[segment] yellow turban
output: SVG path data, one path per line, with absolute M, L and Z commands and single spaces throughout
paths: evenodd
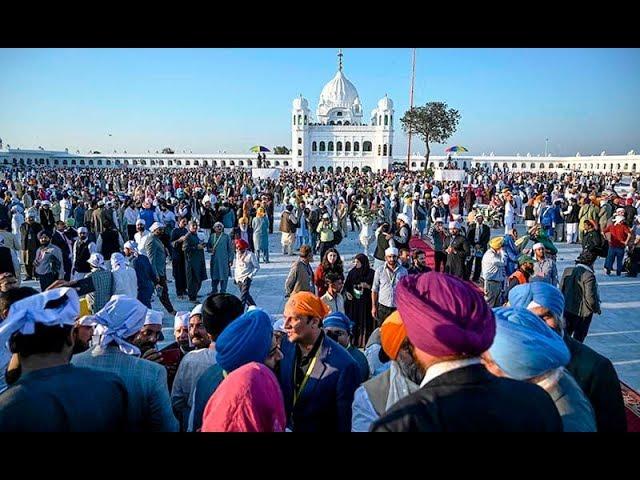
M 489 242 L 489 246 L 495 250 L 499 249 L 503 246 L 504 242 L 504 238 L 502 237 L 493 237 Z
M 398 311 L 395 311 L 383 322 L 380 328 L 380 332 L 381 344 L 384 351 L 392 360 L 396 359 L 401 345 L 407 335 L 405 327 Z
M 301 315 L 313 317 L 324 318 L 329 312 L 329 308 L 320 299 L 320 298 L 310 292 L 306 292 L 302 291 L 292 295 L 285 306 L 284 313 L 285 318 L 298 316 Z

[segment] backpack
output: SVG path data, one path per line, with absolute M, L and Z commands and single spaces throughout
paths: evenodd
M 605 258 L 607 257 L 609 249 L 609 243 L 607 239 L 601 234 L 601 239 L 602 241 L 601 246 L 598 252 L 598 256 Z
M 333 232 L 334 234 L 334 239 L 333 241 L 334 245 L 339 245 L 341 242 L 343 238 L 342 236 L 342 232 L 338 229 Z

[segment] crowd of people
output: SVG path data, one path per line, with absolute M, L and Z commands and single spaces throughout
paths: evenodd
M 602 257 L 606 274 L 637 276 L 640 264 L 640 228 L 638 178 L 632 179 L 629 192 L 617 192 L 618 175 L 499 172 L 477 169 L 467 171 L 468 182 L 436 182 L 424 172 L 282 172 L 278 179 L 259 179 L 242 169 L 89 169 L 7 167 L 0 176 L 0 425 L 2 431 L 494 431 L 625 431 L 626 422 L 619 382 L 611 362 L 584 344 L 593 315 L 601 312 L 594 265 Z M 283 312 L 267 312 L 251 292 L 251 284 L 276 247 L 269 243 L 279 211 L 280 249 L 285 258 L 295 255 L 283 286 L 286 303 Z M 557 242 L 582 244 L 575 266 L 559 272 L 556 264 Z M 164 313 L 151 307 L 155 295 L 174 322 L 175 341 L 162 349 Z M 365 250 L 349 260 L 339 249 L 347 236 L 356 235 Z M 191 310 L 177 311 L 170 298 L 191 302 Z M 228 292 L 229 278 L 238 287 L 239 297 Z M 37 279 L 39 291 L 21 283 Z M 490 230 L 499 226 L 505 232 L 493 237 Z M 208 279 L 211 291 L 200 292 Z M 426 259 L 434 254 L 433 271 Z

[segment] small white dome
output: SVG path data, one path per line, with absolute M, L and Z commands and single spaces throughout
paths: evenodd
M 299 110 L 302 109 L 308 109 L 308 101 L 304 98 L 302 96 L 300 96 L 296 98 L 292 101 L 293 109 Z
M 378 101 L 378 109 L 382 111 L 383 110 L 392 110 L 393 108 L 393 103 L 391 99 L 385 94 L 385 97 L 384 97 Z

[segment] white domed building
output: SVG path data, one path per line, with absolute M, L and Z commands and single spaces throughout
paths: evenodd
M 339 52 L 339 69 L 334 77 L 325 85 L 321 92 L 314 121 L 307 100 L 301 96 L 293 100 L 292 117 L 292 137 L 291 166 L 297 170 L 314 171 L 342 171 L 361 170 L 366 167 L 374 171 L 378 171 L 389 168 L 393 152 L 393 101 L 386 96 L 379 100 L 377 108 L 373 110 L 368 124 L 363 122 L 363 106 L 355 86 L 344 75 L 342 65 L 342 53 Z

